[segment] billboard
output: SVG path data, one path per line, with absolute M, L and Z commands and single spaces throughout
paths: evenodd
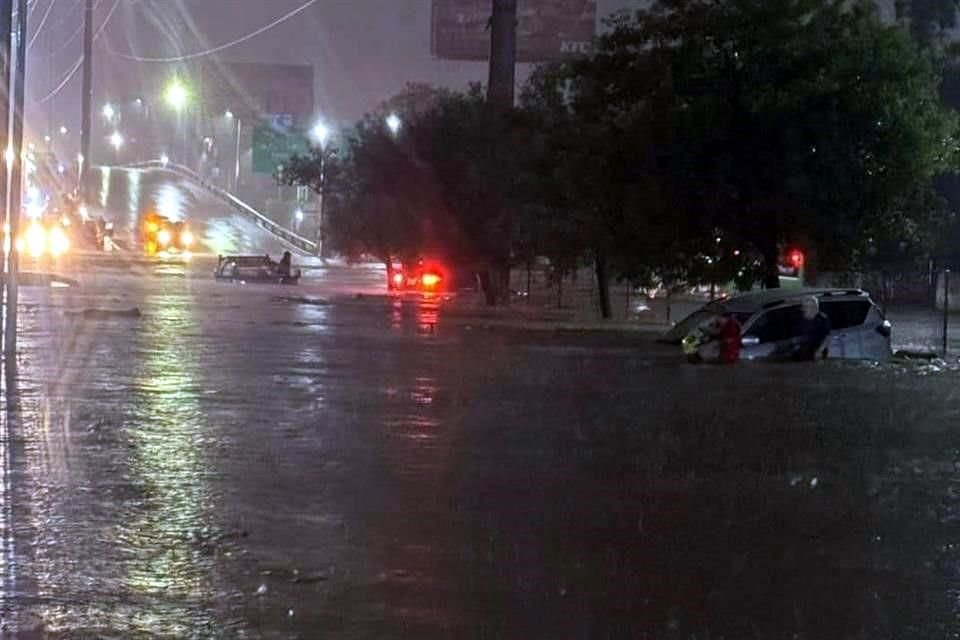
M 296 122 L 305 125 L 312 119 L 314 110 L 314 75 L 312 66 L 303 65 L 244 63 L 223 63 L 216 62 L 202 65 L 201 104 L 211 114 L 223 113 L 228 110 L 247 118 L 280 113 L 292 114 Z
M 518 0 L 517 17 L 517 62 L 545 62 L 557 59 L 566 54 L 588 51 L 596 30 L 597 0 Z M 492 9 L 492 0 L 433 0 L 431 53 L 438 58 L 456 60 L 485 60 L 489 58 L 490 34 L 488 26 Z

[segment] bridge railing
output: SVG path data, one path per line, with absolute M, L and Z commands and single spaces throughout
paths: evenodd
M 229 192 L 204 180 L 202 176 L 187 167 L 173 163 L 155 160 L 125 165 L 129 168 L 140 169 L 158 169 L 168 171 L 197 184 L 209 194 L 229 205 L 261 228 L 308 255 L 316 255 L 318 251 L 317 243 L 295 233 L 268 218 Z

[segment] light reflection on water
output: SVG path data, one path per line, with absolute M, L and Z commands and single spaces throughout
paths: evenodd
M 213 566 L 224 549 L 224 536 L 212 517 L 215 497 L 208 482 L 208 457 L 215 444 L 198 405 L 195 354 L 184 344 L 194 319 L 189 296 L 164 292 L 145 298 L 143 325 L 88 323 L 75 320 L 51 322 L 51 316 L 22 316 L 25 349 L 30 353 L 14 396 L 5 388 L 5 410 L 0 427 L 0 573 L 0 609 L 4 614 L 0 631 L 52 634 L 56 637 L 126 637 L 156 634 L 165 637 L 224 637 L 237 626 L 222 610 L 230 606 Z M 125 353 L 131 343 L 140 345 L 135 357 L 117 357 L 117 350 Z M 113 370 L 90 365 L 114 357 Z
M 127 188 L 128 192 L 127 213 L 127 231 L 135 234 L 139 227 L 139 211 L 141 199 L 141 171 L 129 171 Z
M 128 612 L 132 628 L 157 629 L 159 616 L 171 635 L 185 635 L 196 629 L 212 628 L 214 621 L 203 601 L 212 593 L 211 564 L 204 556 L 212 554 L 219 534 L 209 519 L 213 498 L 204 480 L 205 466 L 203 455 L 207 445 L 206 427 L 196 397 L 194 353 L 183 345 L 183 334 L 191 323 L 191 307 L 184 297 L 158 295 L 149 302 L 153 313 L 147 348 L 139 376 L 141 400 L 137 402 L 137 420 L 130 430 L 132 453 L 127 480 L 141 493 L 116 531 L 116 540 L 127 556 L 124 583 L 128 592 L 176 605 L 159 609 L 138 607 Z

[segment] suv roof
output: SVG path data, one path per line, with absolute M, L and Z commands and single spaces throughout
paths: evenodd
M 710 307 L 715 306 L 719 311 L 754 312 L 811 296 L 819 298 L 834 297 L 869 298 L 865 290 L 854 288 L 797 288 L 795 289 L 767 289 L 754 291 L 711 303 Z

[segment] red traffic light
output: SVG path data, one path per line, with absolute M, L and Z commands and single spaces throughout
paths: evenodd
M 788 252 L 787 261 L 790 266 L 795 269 L 799 269 L 803 267 L 805 260 L 805 254 L 799 249 L 793 249 Z

